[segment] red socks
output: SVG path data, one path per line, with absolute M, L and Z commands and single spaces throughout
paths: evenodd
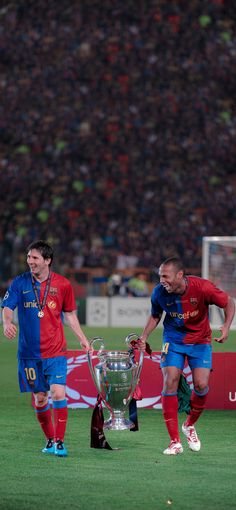
M 47 439 L 53 439 L 56 441 L 61 440 L 63 443 L 66 429 L 67 421 L 68 417 L 67 400 L 65 399 L 61 401 L 53 401 L 53 410 L 54 424 L 53 426 L 52 416 L 49 403 L 41 407 L 36 406 L 35 409 L 37 418 L 44 433 Z
M 53 439 L 54 437 L 54 427 L 53 425 L 51 412 L 49 404 L 48 403 L 42 407 L 40 407 L 36 406 L 35 408 L 36 416 L 45 435 L 47 439 Z
M 175 441 L 180 442 L 179 432 L 178 427 L 178 401 L 177 394 L 162 394 L 162 408 L 164 420 L 171 440 Z M 205 408 L 206 404 L 207 397 L 208 391 L 208 387 L 204 394 L 196 393 L 193 389 L 191 396 L 190 403 L 191 407 L 191 411 L 186 420 L 186 426 L 192 426 L 198 419 L 202 413 Z
M 177 394 L 163 394 L 162 397 L 162 408 L 164 420 L 171 440 L 175 441 L 180 442 L 180 440 L 178 428 L 178 401 Z
M 55 432 L 54 431 L 55 437 L 55 441 L 61 440 L 63 443 L 65 434 L 68 416 L 67 400 L 65 398 L 64 400 L 58 401 L 53 401 L 54 426 Z
M 190 400 L 191 410 L 189 416 L 187 417 L 186 424 L 188 426 L 194 425 L 194 424 L 198 419 L 202 413 L 205 408 L 208 392 L 208 387 L 206 393 L 202 395 L 198 393 L 196 393 L 193 389 Z

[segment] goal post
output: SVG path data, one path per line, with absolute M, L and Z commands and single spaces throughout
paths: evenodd
M 218 287 L 224 290 L 232 297 L 236 300 L 236 236 L 211 236 L 202 238 L 202 277 L 210 280 Z M 211 307 L 210 314 L 210 318 L 213 328 L 218 327 L 221 321 L 222 324 L 222 310 L 216 307 Z M 233 320 L 232 329 L 236 329 L 236 319 Z

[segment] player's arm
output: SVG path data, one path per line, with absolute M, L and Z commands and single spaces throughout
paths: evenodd
M 64 312 L 65 321 L 78 338 L 81 345 L 86 351 L 91 351 L 91 348 L 89 342 L 86 337 L 81 328 L 80 323 L 77 316 L 77 311 L 75 310 L 71 312 Z
M 10 340 L 15 338 L 17 333 L 17 328 L 15 324 L 13 322 L 13 310 L 7 307 L 4 307 L 2 313 L 3 327 L 4 335 Z
M 150 315 L 146 324 L 139 338 L 139 342 L 141 350 L 144 351 L 146 350 L 146 343 L 149 336 L 152 332 L 157 326 L 161 319 L 162 314 L 159 315 L 154 317 L 153 315 Z
M 230 297 L 229 296 L 228 302 L 225 308 L 223 309 L 225 318 L 224 324 L 219 328 L 221 331 L 221 336 L 217 338 L 214 338 L 214 340 L 220 343 L 224 343 L 227 339 L 229 334 L 230 327 L 234 317 L 235 313 L 235 305 L 234 300 Z

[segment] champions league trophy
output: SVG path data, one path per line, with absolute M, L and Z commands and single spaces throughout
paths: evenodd
M 104 422 L 104 429 L 115 430 L 124 430 L 133 428 L 134 424 L 129 420 L 124 417 L 126 409 L 132 397 L 134 391 L 139 379 L 143 361 L 144 354 L 141 350 L 139 356 L 139 361 L 135 363 L 134 354 L 134 348 L 131 341 L 136 342 L 139 337 L 133 333 L 127 336 L 125 342 L 129 348 L 128 351 L 104 351 L 104 344 L 103 339 L 98 337 L 93 339 L 90 344 L 93 348 L 94 342 L 100 342 L 100 348 L 97 354 L 100 362 L 93 368 L 91 355 L 88 351 L 88 362 L 91 374 L 96 387 L 101 398 L 106 407 L 110 411 L 110 416 L 108 420 Z M 136 343 L 137 349 L 138 344 Z

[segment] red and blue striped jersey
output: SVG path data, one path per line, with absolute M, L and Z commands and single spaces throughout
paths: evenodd
M 187 285 L 186 292 L 182 295 L 172 293 L 168 293 L 162 285 L 158 284 L 153 290 L 151 298 L 151 314 L 154 318 L 160 316 L 164 311 L 166 315 L 163 322 L 163 341 L 184 344 L 206 344 L 211 342 L 212 333 L 209 320 L 209 305 L 213 304 L 221 308 L 225 308 L 228 302 L 228 295 L 223 291 L 216 287 L 213 283 L 208 280 L 193 276 L 186 277 Z
M 13 310 L 17 307 L 18 311 L 19 334 L 18 343 L 18 359 L 35 359 L 48 358 L 65 355 L 67 348 L 62 319 L 62 312 L 70 312 L 76 310 L 76 303 L 72 286 L 68 279 L 52 271 L 50 285 L 45 306 L 43 309 L 44 315 L 42 318 L 38 318 L 39 307 L 38 309 L 36 298 L 32 284 L 31 273 L 27 272 L 15 277 L 6 293 L 1 306 L 8 307 Z M 40 283 L 35 281 L 40 303 L 42 303 L 46 285 L 46 281 Z

